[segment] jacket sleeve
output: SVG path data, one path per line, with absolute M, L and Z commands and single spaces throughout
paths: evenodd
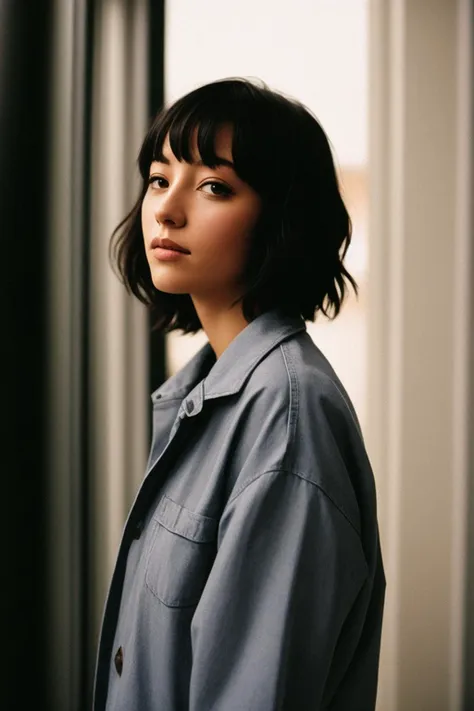
M 220 524 L 217 556 L 192 621 L 191 630 L 193 660 L 190 687 L 189 711 L 275 711 L 317 711 L 322 708 L 329 673 L 342 627 L 367 577 L 367 566 L 358 533 L 344 515 L 314 483 L 296 474 L 276 470 L 256 477 L 228 503 Z

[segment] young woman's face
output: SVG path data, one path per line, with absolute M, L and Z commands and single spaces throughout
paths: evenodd
M 154 286 L 164 292 L 178 294 L 186 293 L 201 299 L 209 299 L 229 304 L 243 293 L 242 276 L 253 229 L 260 214 L 261 202 L 259 195 L 236 175 L 232 167 L 232 129 L 224 126 L 218 134 L 215 147 L 216 155 L 228 162 L 211 169 L 200 163 L 195 135 L 193 146 L 193 163 L 179 162 L 172 152 L 167 137 L 163 146 L 163 160 L 153 162 L 150 167 L 150 182 L 142 204 L 141 216 L 145 250 Z M 178 244 L 187 253 L 153 248 L 160 238 Z

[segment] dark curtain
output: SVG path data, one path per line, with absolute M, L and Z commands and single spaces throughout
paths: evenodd
M 70 338 L 69 361 L 61 364 L 68 417 L 56 430 L 67 433 L 68 444 L 63 467 L 52 476 L 48 454 L 56 443 L 51 441 L 56 423 L 48 421 L 51 353 L 48 337 L 52 325 L 47 300 L 49 265 L 53 257 L 48 224 L 51 203 L 50 164 L 55 147 L 51 143 L 53 85 L 52 46 L 58 4 L 50 0 L 21 1 L 0 0 L 0 206 L 2 243 L 1 270 L 2 440 L 2 479 L 6 484 L 1 516 L 3 549 L 2 620 L 3 659 L 0 689 L 0 707 L 6 711 L 86 711 L 90 706 L 93 668 L 91 623 L 87 604 L 90 585 L 89 532 L 87 440 L 88 378 L 89 208 L 92 59 L 94 50 L 94 0 L 71 0 L 74 14 L 74 39 L 71 51 L 73 71 L 70 102 L 73 122 L 69 184 L 73 195 L 69 233 L 60 236 L 69 241 L 71 259 L 64 285 L 71 310 L 66 338 Z M 163 103 L 164 1 L 149 0 L 149 119 Z M 163 382 L 165 374 L 164 338 L 153 333 L 150 337 L 150 392 Z M 67 535 L 67 556 L 52 556 L 50 531 L 52 518 L 68 521 L 68 529 L 53 531 L 59 545 Z M 65 639 L 68 653 L 61 669 L 51 669 L 51 646 Z M 54 587 L 64 603 L 58 616 L 47 606 Z M 61 508 L 61 516 L 52 516 L 52 490 L 57 482 L 60 492 L 53 505 Z M 56 567 L 51 576 L 51 560 Z
M 2 709 L 45 708 L 44 648 L 48 637 L 43 612 L 45 605 L 45 401 L 45 374 L 47 351 L 45 324 L 45 283 L 47 252 L 46 220 L 48 187 L 49 55 L 51 32 L 52 4 L 46 0 L 30 3 L 2 0 L 0 7 L 0 189 L 2 244 L 1 271 L 2 383 L 2 479 L 7 487 L 2 502 L 2 564 L 3 572 L 2 637 L 4 645 L 0 691 Z
M 30 2 L 2 0 L 0 7 L 0 156 L 2 252 L 1 306 L 2 344 L 2 473 L 6 488 L 1 515 L 3 550 L 2 619 L 3 661 L 1 666 L 0 707 L 6 711 L 33 709 L 52 711 L 78 711 L 85 708 L 85 637 L 87 569 L 81 538 L 86 535 L 86 496 L 80 493 L 74 504 L 73 536 L 67 529 L 54 531 L 58 541 L 68 536 L 68 554 L 51 576 L 50 524 L 51 510 L 51 475 L 48 456 L 54 423 L 50 423 L 50 363 L 48 287 L 49 263 L 53 257 L 50 240 L 51 181 L 53 72 L 52 59 L 57 6 L 50 0 Z M 77 347 L 72 362 L 61 364 L 68 376 L 65 381 L 71 413 L 68 435 L 78 451 L 83 449 L 85 428 L 82 394 L 85 390 L 86 314 L 86 255 L 87 194 L 82 190 L 87 174 L 87 81 L 89 73 L 90 33 L 88 4 L 79 0 L 73 3 L 75 24 L 74 57 L 75 80 L 80 78 L 80 91 L 73 87 L 70 99 L 75 115 L 74 145 L 69 148 L 76 161 L 70 177 L 72 188 L 78 190 L 76 229 L 63 237 L 71 243 L 73 271 L 65 280 L 65 289 L 76 289 L 68 322 Z M 62 669 L 50 669 L 50 660 L 58 625 L 50 608 L 53 578 L 64 591 L 68 615 L 62 631 L 67 635 L 69 655 Z M 63 468 L 61 485 L 70 499 L 87 488 L 85 460 L 78 455 Z M 56 705 L 57 687 L 61 686 L 67 704 Z
M 159 109 L 163 106 L 164 96 L 164 38 L 165 4 L 164 0 L 157 1 L 149 0 L 149 6 L 149 93 L 149 114 L 150 122 Z M 150 392 L 156 389 L 165 380 L 165 341 L 162 335 L 151 332 L 152 323 L 150 319 L 150 373 L 149 377 L 150 383 Z M 152 417 L 150 409 L 149 430 L 151 436 Z

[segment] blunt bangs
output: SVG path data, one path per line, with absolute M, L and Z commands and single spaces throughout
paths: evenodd
M 196 135 L 199 158 L 211 169 L 220 162 L 215 150 L 218 133 L 225 124 L 232 126 L 232 158 L 236 174 L 259 194 L 262 201 L 262 211 L 252 237 L 252 245 L 243 278 L 247 288 L 242 300 L 243 316 L 249 321 L 266 310 L 277 307 L 288 313 L 314 321 L 319 311 L 329 318 L 337 317 L 345 297 L 348 282 L 358 294 L 357 283 L 342 264 L 352 237 L 352 224 L 340 193 L 330 142 L 315 116 L 301 102 L 269 89 L 263 82 L 231 77 L 195 89 L 158 113 L 144 139 L 137 161 L 143 183 L 140 195 L 131 211 L 114 230 L 110 246 L 115 248 L 115 263 L 126 288 L 151 309 L 155 330 L 169 331 L 179 329 L 186 333 L 196 333 L 202 327 L 189 294 L 168 294 L 155 289 L 145 254 L 141 224 L 141 205 L 147 189 L 150 167 L 153 161 L 161 159 L 166 136 L 177 160 L 192 163 L 193 140 Z
M 145 139 L 138 161 L 139 168 L 143 179 L 147 178 L 150 165 L 155 160 L 159 160 L 162 156 L 163 145 L 168 134 L 171 148 L 177 160 L 192 163 L 192 139 L 197 128 L 197 146 L 200 157 L 206 165 L 212 168 L 216 167 L 218 160 L 215 149 L 217 135 L 222 125 L 230 123 L 234 126 L 239 120 L 239 113 L 238 106 L 217 101 L 214 91 L 206 93 L 199 89 L 192 92 L 177 102 L 167 111 L 161 112 L 157 117 Z M 235 162 L 235 140 L 232 147 L 233 157 Z
M 137 161 L 142 179 L 147 179 L 151 162 L 161 159 L 164 142 L 168 134 L 171 148 L 177 160 L 192 163 L 191 141 L 196 130 L 199 156 L 208 167 L 213 168 L 219 163 L 215 150 L 217 134 L 223 125 L 231 125 L 233 130 L 232 153 L 235 171 L 239 177 L 257 191 L 262 198 L 285 196 L 282 168 L 292 173 L 289 163 L 296 145 L 297 133 L 294 119 L 289 114 L 298 112 L 298 106 L 289 100 L 270 91 L 264 85 L 260 88 L 242 79 L 218 81 L 195 90 L 173 104 L 169 109 L 159 113 L 146 136 Z

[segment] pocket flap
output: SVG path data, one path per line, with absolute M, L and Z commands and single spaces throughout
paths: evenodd
M 163 496 L 158 505 L 154 513 L 152 518 L 165 528 L 171 532 L 198 543 L 209 543 L 215 540 L 217 536 L 218 521 L 214 519 L 194 512 L 178 504 L 166 496 Z

